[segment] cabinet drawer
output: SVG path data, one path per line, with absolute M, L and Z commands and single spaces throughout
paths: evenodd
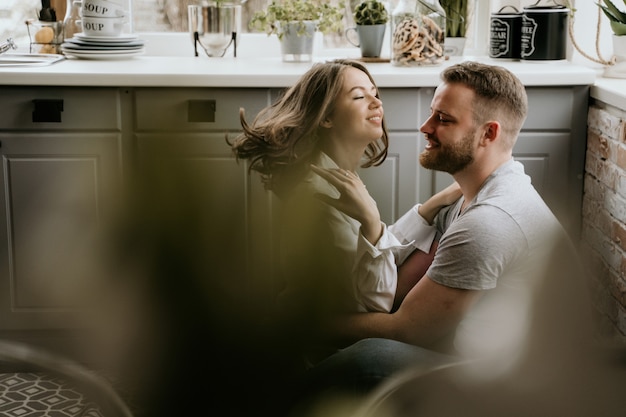
M 523 128 L 525 130 L 570 130 L 572 127 L 572 122 L 574 107 L 574 92 L 571 87 L 557 88 L 545 88 L 527 88 L 528 102 L 528 115 Z M 585 113 L 578 116 L 586 118 Z
M 28 87 L 10 87 L 2 86 L 0 90 L 0 129 L 25 130 L 43 130 L 47 131 L 56 130 L 119 130 L 121 125 L 120 119 L 121 115 L 119 93 L 117 89 L 84 88 Z
M 140 131 L 205 131 L 228 130 L 240 130 L 239 109 L 243 106 L 248 121 L 252 120 L 260 110 L 268 105 L 270 101 L 269 89 L 257 89 L 235 88 L 224 89 L 216 88 L 170 89 L 164 88 L 142 88 L 135 90 L 136 122 L 136 129 Z

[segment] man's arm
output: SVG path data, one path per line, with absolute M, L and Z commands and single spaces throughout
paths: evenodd
M 483 291 L 459 289 L 445 286 L 432 281 L 428 276 L 424 276 L 407 295 L 404 301 L 396 312 L 391 314 L 383 313 L 367 313 L 353 314 L 339 317 L 333 325 L 333 333 L 342 342 L 348 344 L 364 338 L 376 337 L 393 339 L 407 343 L 429 348 L 436 348 L 440 343 L 448 338 L 471 306 L 481 295 Z

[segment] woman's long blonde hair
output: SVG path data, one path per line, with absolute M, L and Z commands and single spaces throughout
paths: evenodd
M 343 87 L 343 73 L 349 66 L 364 71 L 375 86 L 373 78 L 364 65 L 357 61 L 339 59 L 328 62 L 316 64 L 302 76 L 298 82 L 290 88 L 275 102 L 261 111 L 250 125 L 246 122 L 244 108 L 240 109 L 240 118 L 243 132 L 237 136 L 231 145 L 237 159 L 250 159 L 249 169 L 260 173 L 267 187 L 279 195 L 289 191 L 306 174 L 309 165 L 319 152 L 319 138 L 320 125 L 333 111 L 335 102 Z M 386 158 L 389 144 L 387 131 L 383 120 L 383 134 L 381 138 L 367 146 L 361 167 L 379 166 Z

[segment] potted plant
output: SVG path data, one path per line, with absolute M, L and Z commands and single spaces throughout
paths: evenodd
M 473 8 L 473 0 L 440 0 L 440 3 L 446 14 L 446 21 L 445 38 L 444 53 L 447 55 L 462 55 L 466 40 L 466 32 L 469 21 L 470 13 Z
M 323 0 L 275 0 L 264 10 L 257 11 L 252 15 L 249 25 L 250 29 L 265 32 L 269 35 L 276 34 L 280 42 L 284 61 L 291 62 L 309 61 L 312 59 L 313 39 L 315 32 L 326 34 L 341 31 L 343 27 L 343 8 L 334 6 Z
M 362 57 L 379 57 L 386 28 L 386 24 L 389 19 L 389 15 L 383 3 L 378 0 L 365 0 L 358 4 L 354 9 L 353 16 L 356 26 L 355 30 L 359 39 L 359 45 Z

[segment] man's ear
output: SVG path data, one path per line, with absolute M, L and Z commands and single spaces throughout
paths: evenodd
M 497 139 L 500 135 L 501 129 L 501 124 L 497 121 L 487 121 L 483 126 L 483 134 L 481 140 L 481 144 L 485 145 L 489 142 L 492 142 Z

